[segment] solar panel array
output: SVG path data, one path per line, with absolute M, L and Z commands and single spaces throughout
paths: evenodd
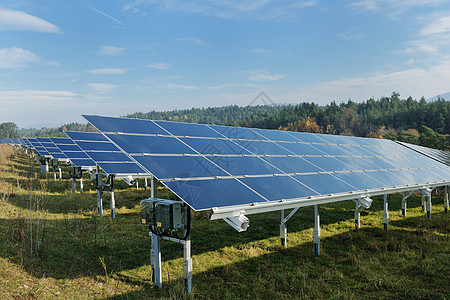
M 445 151 L 440 150 L 421 146 L 407 143 L 403 142 L 398 142 L 398 143 L 416 151 L 420 153 L 436 160 L 447 165 L 448 166 L 450 166 L 450 153 Z
M 95 167 L 96 165 L 94 161 L 77 145 L 69 138 L 51 138 L 52 141 L 59 150 L 64 153 L 64 154 L 70 161 L 74 166 L 79 167 Z
M 144 171 L 152 174 L 195 210 L 203 210 L 220 207 L 307 198 L 311 196 L 328 195 L 410 185 L 443 182 L 450 182 L 450 168 L 413 150 L 388 140 L 362 138 L 293 132 L 171 122 L 95 116 L 83 116 L 129 157 L 137 163 Z
M 100 133 L 82 132 L 67 131 L 65 132 L 74 143 L 84 154 L 108 174 L 115 174 L 118 178 L 122 175 L 137 175 L 148 173 L 139 166 L 130 158 Z

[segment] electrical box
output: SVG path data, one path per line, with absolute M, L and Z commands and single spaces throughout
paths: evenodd
M 167 230 L 173 230 L 184 229 L 185 225 L 183 219 L 183 207 L 184 203 L 182 201 L 178 201 L 154 198 L 150 198 L 141 201 L 142 222 L 156 229 Z
M 45 174 L 49 172 L 49 168 L 48 164 L 42 164 L 41 163 L 40 168 L 41 173 Z
M 69 166 L 68 168 L 71 179 L 72 178 L 80 179 L 82 176 L 82 168 L 77 166 Z

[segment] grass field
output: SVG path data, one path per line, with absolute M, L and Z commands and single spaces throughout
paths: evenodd
M 270 299 L 329 298 L 336 299 L 361 298 L 446 299 L 450 298 L 450 215 L 444 213 L 442 196 L 433 196 L 432 219 L 427 219 L 421 210 L 420 197 L 414 195 L 408 199 L 407 218 L 401 216 L 401 195 L 393 195 L 389 197 L 390 215 L 390 230 L 386 233 L 382 228 L 382 198 L 375 198 L 371 208 L 361 212 L 361 230 L 354 231 L 354 203 L 350 201 L 320 206 L 321 228 L 321 257 L 315 257 L 312 247 L 313 207 L 300 209 L 288 223 L 288 248 L 282 248 L 279 239 L 280 212 L 250 216 L 250 226 L 247 232 L 238 233 L 223 221 L 209 221 L 207 213 L 194 213 L 191 233 L 193 261 L 193 299 Z M 0 145 L 0 299 L 97 299 L 101 298 L 138 299 L 160 298 L 171 299 L 185 298 L 182 276 L 182 246 L 162 240 L 162 254 L 163 290 L 153 288 L 149 263 L 150 240 L 147 228 L 140 223 L 139 201 L 149 197 L 149 191 L 128 186 L 118 181 L 116 187 L 116 220 L 110 218 L 108 195 L 104 197 L 105 217 L 100 218 L 96 209 L 96 192 L 86 176 L 84 193 L 72 194 L 70 181 L 66 172 L 62 182 L 53 180 L 52 174 L 45 175 L 38 173 L 38 164 L 23 153 L 14 151 L 9 147 Z M 175 199 L 166 189 L 160 187 L 158 191 L 160 197 Z

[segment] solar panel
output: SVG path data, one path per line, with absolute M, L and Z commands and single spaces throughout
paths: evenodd
M 403 142 L 397 142 L 400 144 L 411 149 L 436 160 L 449 166 L 450 166 L 450 153 L 445 151 L 440 150 L 426 147 L 407 143 Z
M 44 146 L 35 138 L 28 138 L 28 139 L 36 152 L 37 152 L 39 156 L 42 156 L 51 157 L 50 153 L 46 150 Z
M 51 138 L 51 140 L 55 145 L 70 161 L 74 166 L 79 167 L 85 167 L 90 168 L 97 167 L 94 161 L 77 145 L 69 138 Z
M 67 131 L 66 134 L 82 151 L 86 155 L 107 174 L 115 174 L 117 178 L 126 175 L 134 175 L 145 174 L 147 172 L 115 145 L 101 134 L 100 133 Z
M 51 156 L 56 159 L 62 160 L 66 160 L 68 159 L 66 155 L 60 150 L 50 138 L 36 138 L 49 154 Z
M 258 129 L 132 119 L 95 116 L 83 116 L 111 141 L 148 172 L 152 174 L 195 210 L 202 210 L 260 203 L 270 203 L 326 196 L 351 194 L 372 189 L 383 189 L 401 186 L 446 182 L 450 182 L 450 168 L 417 152 L 389 140 L 384 140 Z

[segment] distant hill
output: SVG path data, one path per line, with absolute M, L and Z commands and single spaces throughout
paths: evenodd
M 442 94 L 434 96 L 434 97 L 427 99 L 427 102 L 433 102 L 437 100 L 439 98 L 444 99 L 448 101 L 450 101 L 450 92 L 448 92 L 443 94 Z

